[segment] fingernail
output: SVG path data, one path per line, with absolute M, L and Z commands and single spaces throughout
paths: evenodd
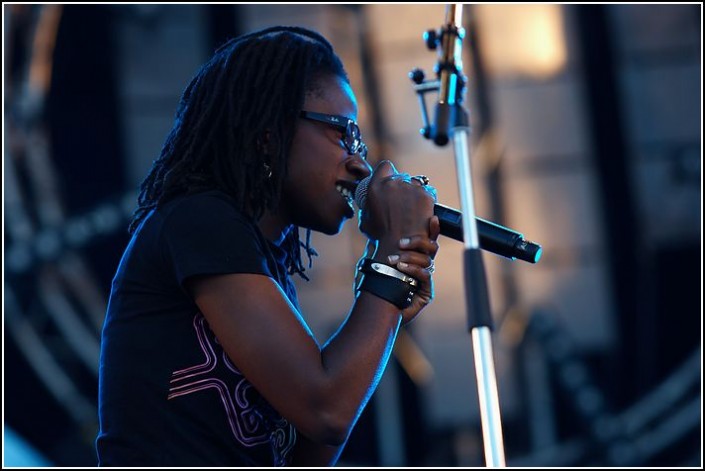
M 409 244 L 410 243 L 410 239 L 408 238 L 403 238 L 401 239 L 400 240 L 400 244 L 401 246 L 405 246 Z
M 398 265 L 399 268 L 407 268 L 408 266 L 408 264 L 404 262 L 399 262 Z
M 392 255 L 388 256 L 388 261 L 392 264 L 396 263 L 399 259 L 399 256 L 397 255 Z

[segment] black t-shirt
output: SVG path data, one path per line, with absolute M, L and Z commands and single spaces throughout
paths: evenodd
M 270 406 L 230 361 L 184 286 L 185 279 L 197 275 L 235 273 L 252 273 L 266 275 L 277 281 L 291 302 L 297 307 L 295 288 L 287 273 L 285 252 L 264 238 L 255 224 L 237 210 L 230 198 L 222 192 L 212 191 L 175 199 L 149 215 L 135 233 L 125 251 L 114 279 L 103 331 L 100 364 L 99 408 L 100 430 L 96 442 L 99 464 L 107 466 L 275 466 L 289 464 L 290 453 L 296 440 L 296 430 Z

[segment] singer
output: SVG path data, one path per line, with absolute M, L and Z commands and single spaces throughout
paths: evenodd
M 425 180 L 397 172 L 391 162 L 383 161 L 372 171 L 356 120 L 357 102 L 342 64 L 327 40 L 317 33 L 300 27 L 273 27 L 233 39 L 220 47 L 184 90 L 173 127 L 143 183 L 130 229 L 132 236 L 115 275 L 102 334 L 99 392 L 99 431 L 96 441 L 98 465 L 127 467 L 326 466 L 335 464 L 356 422 L 381 378 L 400 327 L 414 319 L 433 299 L 433 265 L 441 223 L 434 213 L 433 189 Z M 310 231 L 334 235 L 354 213 L 352 190 L 369 175 L 366 204 L 359 212 L 359 228 L 369 241 L 360 262 L 356 295 L 345 321 L 328 341 L 319 345 L 300 313 L 292 275 L 306 277 L 302 251 L 311 263 Z M 299 240 L 299 231 L 305 231 L 305 243 Z

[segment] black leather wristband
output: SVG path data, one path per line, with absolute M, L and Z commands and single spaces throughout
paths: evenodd
M 361 260 L 358 266 L 358 270 L 363 273 L 393 277 L 402 281 L 410 285 L 415 290 L 418 286 L 418 281 L 414 278 L 386 264 L 379 262 L 377 262 L 370 258 L 366 258 Z
M 415 294 L 415 288 L 408 283 L 391 276 L 374 273 L 366 273 L 358 287 L 358 291 L 366 291 L 390 302 L 402 310 L 410 306 L 412 302 L 413 295 Z

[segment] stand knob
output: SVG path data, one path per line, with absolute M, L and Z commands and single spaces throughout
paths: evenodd
M 425 78 L 425 74 L 423 70 L 419 68 L 414 68 L 413 70 L 409 72 L 409 77 L 412 81 L 418 85 L 419 85 L 423 82 Z
M 423 36 L 425 42 L 427 46 L 431 50 L 436 50 L 438 43 L 438 34 L 436 30 L 431 29 L 426 31 Z

